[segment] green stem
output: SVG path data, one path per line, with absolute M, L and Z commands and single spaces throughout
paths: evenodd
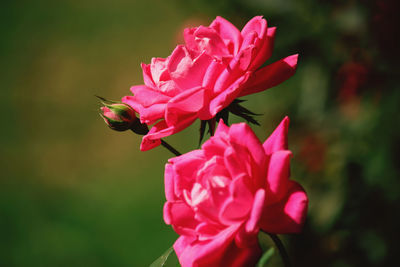
M 282 242 L 276 234 L 268 233 L 267 233 L 273 241 L 278 249 L 283 261 L 285 267 L 290 267 L 293 265 L 291 265 L 289 257 Z
M 164 140 L 160 139 L 161 141 L 161 145 L 163 146 L 171 152 L 177 156 L 183 155 L 174 148 L 166 142 Z

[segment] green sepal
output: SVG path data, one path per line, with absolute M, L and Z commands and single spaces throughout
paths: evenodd
M 266 267 L 269 262 L 274 254 L 275 250 L 274 246 L 272 245 L 270 240 L 267 234 L 262 231 L 260 231 L 258 235 L 258 240 L 263 253 L 258 262 L 256 265 L 256 267 Z
M 266 267 L 267 265 L 267 264 L 273 255 L 275 251 L 274 247 L 270 247 L 269 249 L 265 251 L 256 265 L 256 267 Z
M 176 255 L 174 250 L 173 247 L 171 247 L 166 251 L 156 260 L 148 267 L 178 267 L 180 266 Z

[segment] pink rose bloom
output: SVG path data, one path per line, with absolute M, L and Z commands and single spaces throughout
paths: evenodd
M 160 138 L 171 135 L 180 131 L 192 124 L 196 119 L 207 120 L 214 118 L 218 112 L 227 107 L 235 98 L 262 91 L 279 84 L 294 74 L 297 63 L 297 55 L 292 55 L 262 68 L 261 65 L 271 56 L 276 27 L 268 28 L 267 21 L 258 15 L 248 22 L 241 31 L 225 19 L 218 17 L 207 27 L 203 26 L 185 29 L 184 34 L 186 45 L 178 45 L 168 58 L 153 58 L 150 64 L 142 64 L 144 85 L 133 86 L 131 90 L 134 96 L 125 96 L 122 101 L 132 106 L 140 115 L 141 122 L 153 126 L 147 135 L 142 138 L 141 151 L 150 149 L 160 144 Z
M 165 188 L 167 201 L 164 206 L 164 221 L 171 225 L 180 236 L 173 245 L 182 267 L 203 266 L 252 266 L 258 261 L 261 251 L 256 237 L 260 229 L 266 232 L 278 234 L 300 232 L 307 213 L 308 198 L 303 188 L 296 182 L 289 179 L 290 159 L 292 155 L 287 146 L 287 136 L 289 120 L 287 116 L 268 139 L 262 145 L 249 126 L 244 123 L 235 124 L 228 128 L 221 120 L 214 136 L 204 143 L 201 150 L 196 150 L 171 159 L 165 169 Z

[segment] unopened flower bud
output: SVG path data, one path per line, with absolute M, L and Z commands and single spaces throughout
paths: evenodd
M 107 101 L 102 101 L 103 106 L 99 109 L 101 109 L 100 115 L 111 129 L 118 131 L 124 131 L 132 128 L 135 122 L 138 120 L 136 116 L 133 108 L 127 104 Z

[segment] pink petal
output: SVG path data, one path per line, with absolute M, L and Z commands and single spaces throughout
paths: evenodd
M 142 63 L 141 66 L 143 75 L 144 83 L 147 86 L 154 89 L 157 88 L 152 77 L 151 69 L 150 68 L 150 64 L 146 64 Z
M 195 27 L 191 28 L 185 28 L 184 31 L 184 37 L 185 43 L 187 48 L 194 51 L 198 51 L 198 46 L 196 42 L 194 34 L 197 28 Z
M 132 86 L 130 89 L 134 96 L 137 102 L 141 104 L 144 107 L 148 107 L 154 104 L 161 103 L 166 103 L 171 99 L 170 97 L 163 94 L 148 87 L 144 85 L 140 85 L 136 86 Z
M 185 41 L 187 41 L 188 48 L 200 52 L 205 51 L 209 55 L 219 59 L 225 56 L 230 54 L 224 42 L 221 38 L 217 31 L 212 28 L 202 26 L 198 26 L 194 31 L 185 31 L 184 36 L 185 34 Z
M 261 65 L 262 65 L 271 57 L 273 49 L 276 27 L 272 27 L 267 29 L 267 35 L 265 39 L 260 39 L 261 45 L 262 46 L 257 48 L 257 54 L 254 59 L 249 69 L 254 70 L 258 69 Z
M 171 224 L 176 232 L 180 235 L 195 235 L 195 229 L 199 223 L 198 221 L 194 219 L 194 213 L 192 209 L 185 203 L 181 201 L 177 201 L 173 202 L 166 202 L 163 209 L 164 215 L 164 220 L 166 224 Z
M 214 134 L 216 137 L 225 139 L 228 138 L 229 128 L 223 121 L 221 118 L 220 121 L 219 120 L 218 125 Z
M 160 145 L 161 144 L 161 140 L 159 139 L 150 139 L 145 137 L 147 136 L 144 136 L 141 143 L 140 148 L 141 151 L 146 151 L 154 148 Z
M 252 34 L 252 32 L 255 32 L 257 35 L 259 39 L 264 39 L 267 31 L 267 24 L 266 20 L 261 17 L 263 16 L 256 16 L 247 23 L 244 27 L 241 32 L 241 34 L 245 39 L 247 35 Z
M 239 96 L 239 97 L 263 91 L 272 87 L 276 86 L 291 77 L 295 73 L 297 65 L 297 60 L 298 56 L 297 54 L 285 58 L 278 61 L 260 69 L 252 74 Z
M 227 44 L 225 40 L 229 40 L 231 41 L 231 45 L 233 45 L 233 54 L 237 54 L 239 50 L 242 41 L 242 37 L 241 34 L 237 28 L 231 23 L 223 18 L 219 16 L 217 16 L 215 20 L 211 23 L 210 27 L 214 29 L 215 29 L 225 42 L 225 43 L 229 51 L 229 44 Z
M 243 42 L 241 47 L 241 51 L 245 50 L 246 49 L 251 46 L 256 47 L 256 44 L 260 45 L 260 39 L 258 37 L 257 33 L 253 31 L 253 32 L 248 33 L 245 37 L 244 35 Z
M 188 267 L 203 266 L 218 267 L 223 266 L 224 263 L 222 261 L 227 252 L 227 248 L 231 245 L 238 227 L 237 225 L 232 225 L 219 233 L 215 238 L 209 240 L 203 241 L 197 241 L 190 237 L 182 236 L 178 238 L 174 245 L 174 248 L 179 260 L 181 266 Z M 228 252 L 229 256 L 232 257 L 232 254 Z
M 176 200 L 176 196 L 174 188 L 175 183 L 174 179 L 175 173 L 173 169 L 172 164 L 168 163 L 165 165 L 164 180 L 165 186 L 165 190 L 166 200 L 169 201 L 174 201 Z
M 152 79 L 156 85 L 160 83 L 161 81 L 165 81 L 170 79 L 169 74 L 167 68 L 168 60 L 164 58 L 152 58 L 150 66 L 150 70 Z M 146 74 L 148 74 L 148 71 L 146 71 Z M 143 66 L 142 67 L 144 70 Z
M 219 76 L 215 83 L 214 90 L 213 89 L 214 94 L 219 94 L 227 89 L 234 81 L 243 76 L 246 72 L 250 64 L 253 57 L 254 51 L 254 46 L 250 46 L 245 49 L 241 50 L 239 54 L 231 61 L 224 71 Z
M 219 216 L 220 222 L 226 225 L 230 225 L 243 222 L 250 211 L 252 206 L 253 200 L 253 196 L 250 191 L 247 187 L 244 180 L 249 178 L 243 175 L 234 179 L 229 186 L 230 191 L 231 195 L 225 202 L 222 207 Z
M 213 99 L 211 101 L 209 105 L 209 106 L 204 107 L 199 113 L 199 118 L 203 120 L 211 119 L 212 118 L 220 111 L 224 108 L 228 106 L 238 95 L 240 93 L 240 89 L 242 85 L 246 82 L 249 76 L 249 73 L 246 73 L 235 81 L 225 90 L 219 94 Z
M 203 222 L 199 224 L 195 230 L 198 235 L 199 235 L 198 240 L 201 241 L 208 240 L 217 236 L 221 229 L 215 224 Z
M 221 73 L 225 68 L 225 66 L 222 62 L 215 60 L 213 60 L 210 65 L 209 65 L 207 70 L 205 73 L 202 85 L 205 88 L 209 91 L 213 91 L 212 90 L 217 79 Z
M 267 138 L 263 145 L 265 153 L 268 155 L 280 150 L 287 150 L 288 148 L 288 139 L 287 139 L 289 123 L 289 117 L 286 116 L 281 122 L 271 135 Z
M 196 174 L 198 170 L 204 164 L 205 160 L 203 151 L 199 150 L 194 150 L 182 155 L 183 156 L 176 157 L 169 160 L 172 163 L 173 167 L 174 178 L 173 185 L 174 194 L 178 197 L 182 197 L 185 189 L 189 191 L 192 189 L 193 185 L 196 181 Z
M 172 53 L 169 60 L 168 67 L 169 72 L 171 77 L 174 81 L 182 90 L 186 90 L 195 87 L 201 86 L 203 82 L 203 78 L 206 71 L 208 67 L 212 61 L 211 57 L 205 53 L 201 53 L 198 57 L 192 59 L 192 58 L 188 50 L 183 45 L 178 45 Z
M 261 256 L 262 251 L 258 243 L 257 236 L 252 234 L 251 236 L 247 235 L 246 238 L 246 242 L 245 246 L 241 246 L 236 243 L 238 242 L 232 242 L 229 247 L 225 250 L 224 256 L 219 263 L 219 266 L 239 267 L 250 266 L 255 266 Z
M 216 130 L 214 136 L 210 137 L 202 146 L 202 150 L 203 150 L 207 158 L 210 158 L 216 155 L 224 156 L 225 150 L 228 144 L 228 134 L 229 128 L 224 124 L 220 122 Z
M 167 105 L 162 103 L 160 104 L 154 104 L 150 106 L 147 108 L 144 107 L 140 104 L 135 96 L 126 96 L 122 98 L 122 102 L 127 104 L 131 106 L 140 116 L 140 119 L 141 123 L 145 123 L 149 125 L 153 124 L 154 123 L 158 120 L 163 118 L 165 113 L 166 106 Z
M 247 154 L 248 154 L 252 157 L 251 161 L 255 163 L 259 169 L 263 169 L 265 164 L 266 158 L 265 153 L 263 147 L 261 143 L 250 127 L 245 123 L 237 123 L 239 124 L 234 124 L 230 127 L 229 131 L 230 141 L 231 144 L 236 144 L 243 148 L 247 150 Z
M 230 144 L 234 151 L 234 155 L 235 159 L 229 158 L 233 163 L 228 166 L 232 166 L 235 162 L 240 165 L 249 176 L 248 184 L 252 191 L 255 191 L 256 188 L 260 188 L 264 187 L 267 168 L 265 168 L 267 159 L 268 159 L 265 154 L 262 145 L 259 140 L 251 129 L 248 125 L 244 123 L 235 124 L 230 127 Z
M 287 150 L 283 150 L 273 153 L 271 156 L 268 167 L 267 182 L 266 188 L 267 192 L 267 203 L 271 204 L 280 200 L 284 197 L 287 191 L 287 187 L 289 182 L 290 168 L 290 160 L 292 156 L 291 151 Z
M 161 144 L 160 138 L 168 136 L 181 131 L 193 123 L 196 119 L 196 115 L 189 115 L 185 117 L 175 125 L 168 126 L 164 120 L 154 125 L 150 130 L 148 134 L 143 137 L 140 149 L 142 151 L 146 151 L 155 147 Z
M 199 111 L 203 107 L 204 103 L 204 89 L 200 87 L 194 87 L 196 88 L 189 89 L 183 92 L 172 99 L 171 99 L 167 105 L 166 113 L 165 117 L 168 125 L 179 124 L 181 120 L 182 122 L 187 116 L 191 116 Z
M 247 233 L 256 233 L 258 232 L 259 222 L 263 210 L 265 198 L 265 194 L 266 194 L 264 189 L 258 189 L 254 197 L 252 209 L 251 211 L 249 220 L 246 222 L 245 229 Z
M 243 163 L 236 150 L 229 146 L 224 151 L 224 153 L 225 165 L 229 172 L 231 177 L 233 178 L 238 177 L 242 175 L 247 174 L 247 170 L 246 166 L 247 162 L 246 158 L 244 162 Z M 245 159 L 246 156 L 241 157 Z
M 262 215 L 260 222 L 260 227 L 265 231 L 271 233 L 280 234 L 295 233 L 300 232 L 304 223 L 307 214 L 308 198 L 303 188 L 296 182 L 290 180 L 289 185 L 289 189 L 285 197 L 279 202 L 271 205 L 265 206 Z

